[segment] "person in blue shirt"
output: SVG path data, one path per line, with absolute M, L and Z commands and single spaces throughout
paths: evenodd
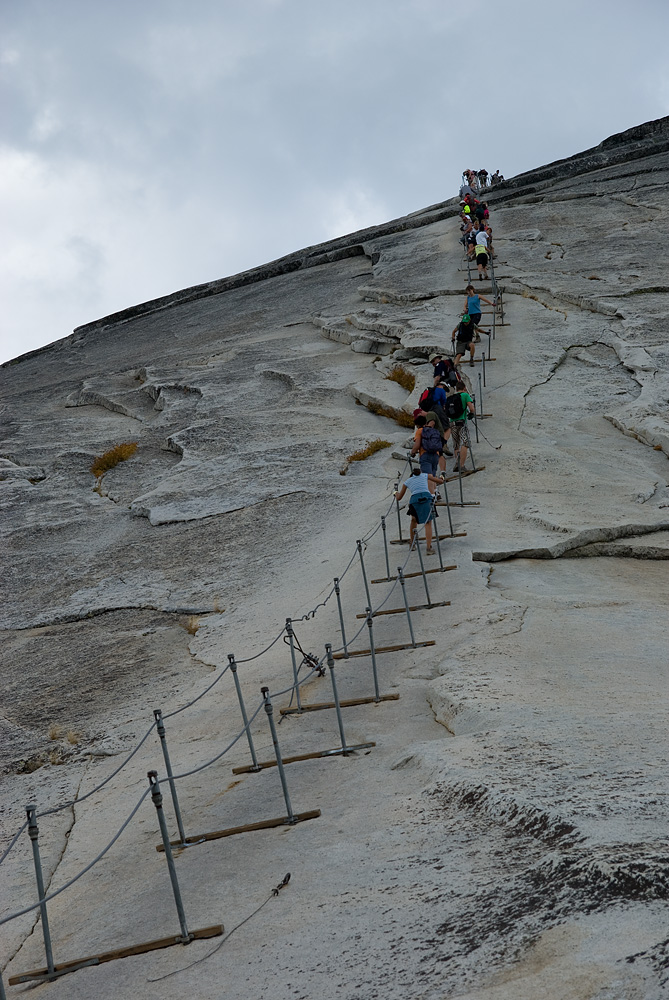
M 479 325 L 482 313 L 481 300 L 493 308 L 495 305 L 495 300 L 489 300 L 483 296 L 476 294 L 474 286 L 470 284 L 466 287 L 466 298 L 463 311 L 469 315 L 475 326 Z

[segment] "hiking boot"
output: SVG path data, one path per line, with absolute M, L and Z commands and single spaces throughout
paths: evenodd
M 469 365 L 471 366 L 469 367 L 474 367 L 474 360 L 470 360 Z
M 435 549 L 431 546 L 427 548 L 426 549 L 426 554 L 429 555 L 434 555 L 435 553 Z

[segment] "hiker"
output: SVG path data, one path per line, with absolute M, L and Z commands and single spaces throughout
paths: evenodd
M 454 349 L 455 355 L 454 363 L 457 368 L 462 358 L 466 353 L 468 349 L 470 353 L 470 366 L 474 367 L 475 341 L 475 326 L 469 314 L 464 313 L 459 324 L 453 329 L 451 340 L 454 345 L 457 332 L 457 345 Z
M 474 221 L 470 230 L 465 235 L 465 246 L 468 259 L 470 260 L 474 259 L 475 253 L 476 240 L 479 230 L 478 222 Z
M 480 183 L 482 191 L 487 185 L 488 173 L 486 169 L 482 169 L 478 171 L 478 179 Z
M 488 238 L 488 253 L 491 260 L 495 257 L 495 252 L 492 243 L 492 229 L 488 224 L 484 228 L 486 234 Z
M 435 426 L 442 436 L 445 454 L 451 454 L 446 445 L 450 437 L 449 422 L 445 413 L 446 395 L 446 389 L 443 383 L 439 383 L 424 390 L 419 398 L 418 411 L 414 411 L 414 416 L 423 415 L 429 421 L 431 417 L 435 417 Z M 450 374 L 454 385 L 457 380 L 457 374 L 452 363 L 448 358 L 447 362 L 453 370 Z M 445 462 L 440 462 L 440 466 L 445 469 Z
M 411 457 L 418 453 L 421 472 L 435 475 L 439 466 L 440 460 L 443 456 L 443 447 L 442 436 L 436 427 L 436 423 L 434 419 L 428 421 L 425 416 L 419 415 L 414 418 L 414 424 L 415 428 L 413 445 L 411 451 Z
M 444 482 L 443 477 L 436 477 L 430 474 L 414 469 L 409 478 L 394 495 L 400 501 L 408 490 L 410 497 L 408 513 L 411 517 L 410 530 L 411 547 L 413 547 L 418 523 L 425 523 L 426 555 L 434 555 L 432 544 L 432 522 L 438 515 L 433 503 L 434 498 L 432 490 Z
M 453 453 L 448 446 L 448 441 L 450 438 L 450 431 L 449 422 L 443 407 L 439 406 L 435 409 L 424 409 L 422 404 L 420 404 L 413 412 L 413 418 L 420 416 L 425 417 L 427 423 L 434 420 L 434 425 L 442 439 L 442 454 L 439 460 L 439 468 L 444 471 L 446 466 L 445 456 L 451 457 Z M 423 405 L 428 406 L 427 402 Z
M 476 262 L 480 281 L 488 279 L 487 268 L 489 258 L 488 255 L 488 237 L 486 232 L 482 227 L 477 231 L 476 238 L 476 242 L 474 248 Z
M 480 303 L 482 301 L 494 308 L 495 304 L 495 300 L 491 301 L 483 296 L 476 295 L 473 284 L 466 285 L 466 296 L 464 308 L 465 313 L 468 313 L 476 329 L 475 340 L 477 343 L 480 339 L 478 328 L 481 319 L 482 312 Z M 482 332 L 489 334 L 489 331 L 483 330 Z
M 456 386 L 454 392 L 448 397 L 446 410 L 450 421 L 455 459 L 454 472 L 464 469 L 467 457 L 468 450 L 471 446 L 467 424 L 468 413 L 475 415 L 475 408 L 474 403 L 463 382 L 459 381 Z
M 450 382 L 454 384 L 455 368 L 453 363 L 450 358 L 444 358 L 441 354 L 433 353 L 429 357 L 429 362 L 433 365 L 434 377 L 434 386 L 438 386 L 441 381 Z

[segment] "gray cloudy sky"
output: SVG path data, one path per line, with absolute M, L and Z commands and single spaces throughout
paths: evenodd
M 247 268 L 308 245 L 415 210 L 455 194 L 463 167 L 499 169 L 507 176 L 574 153 L 638 123 L 669 114 L 669 65 L 664 49 L 669 32 L 668 0 L 488 0 L 480 4 L 437 0 L 0 0 L 0 73 L 3 115 L 0 137 L 0 206 L 3 234 L 0 267 L 2 310 L 0 362 L 70 333 L 73 327 L 134 303 Z

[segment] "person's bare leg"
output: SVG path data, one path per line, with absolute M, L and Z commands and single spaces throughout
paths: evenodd
M 413 547 L 415 532 L 417 525 L 417 521 L 413 516 L 410 523 L 410 547 Z
M 425 528 L 426 546 L 427 553 L 430 554 L 432 553 L 432 524 L 431 520 L 427 520 Z
M 458 460 L 460 469 L 464 469 L 464 466 L 467 458 L 468 452 L 466 445 L 462 445 L 459 452 L 459 456 Z
M 474 343 L 470 343 L 470 366 L 474 366 L 475 347 Z

